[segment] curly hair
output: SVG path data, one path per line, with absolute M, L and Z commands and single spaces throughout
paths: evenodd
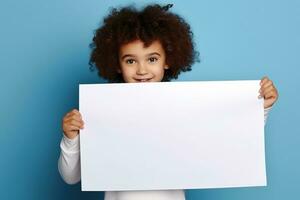
M 166 55 L 166 63 L 171 67 L 166 70 L 162 81 L 169 81 L 172 79 L 177 79 L 180 72 L 190 71 L 192 65 L 195 61 L 199 62 L 198 53 L 193 42 L 193 34 L 189 25 L 183 18 L 178 15 L 168 11 L 172 4 L 162 6 L 155 4 L 146 6 L 143 10 L 139 11 L 132 6 L 123 7 L 119 10 L 115 8 L 111 9 L 110 14 L 105 17 L 103 21 L 103 25 L 96 30 L 90 48 L 92 49 L 89 62 L 90 70 L 94 70 L 95 66 L 97 68 L 99 76 L 111 82 L 124 82 L 121 74 L 116 71 L 120 68 L 119 57 L 119 49 L 122 45 L 127 44 L 138 39 L 144 43 L 144 47 L 150 46 L 152 42 L 157 40 L 161 43 Z

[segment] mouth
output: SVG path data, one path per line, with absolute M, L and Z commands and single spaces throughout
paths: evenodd
M 134 78 L 135 81 L 140 82 L 148 82 L 153 78 L 150 78 L 138 79 Z

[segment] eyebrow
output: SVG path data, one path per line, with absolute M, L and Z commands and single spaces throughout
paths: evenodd
M 135 55 L 133 54 L 126 54 L 121 57 L 122 60 L 126 58 L 127 57 L 135 57 Z M 161 56 L 159 53 L 155 52 L 151 53 L 150 53 L 146 55 L 147 57 L 155 55 L 160 56 Z

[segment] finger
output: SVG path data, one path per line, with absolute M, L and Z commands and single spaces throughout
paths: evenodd
M 271 85 L 273 85 L 273 82 L 272 81 L 268 79 L 269 80 L 264 81 L 263 84 L 262 84 L 260 89 L 262 90 L 263 89 Z
M 84 122 L 82 120 L 70 119 L 68 120 L 63 122 L 63 126 L 68 126 L 72 125 L 75 126 L 73 125 L 80 127 L 80 128 L 84 128 Z
M 274 84 L 273 83 L 271 80 L 266 81 L 262 86 L 261 85 L 262 89 L 264 89 Z
M 69 112 L 63 117 L 65 118 L 69 117 L 72 113 L 73 112 Z
M 273 90 L 269 92 L 264 95 L 265 99 L 269 99 L 276 98 L 276 94 L 274 90 Z
M 81 116 L 80 112 L 76 109 L 74 109 L 70 112 L 73 113 L 74 115 L 78 115 Z
M 64 128 L 65 132 L 74 131 L 79 131 L 80 129 L 80 127 L 74 126 L 70 125 L 72 126 L 67 126 Z
M 67 121 L 66 120 L 65 124 L 79 126 L 77 127 L 82 127 L 84 124 L 85 123 L 81 120 L 71 119 Z
M 74 109 L 70 112 L 77 113 L 78 113 L 80 112 L 76 109 Z
M 274 86 L 272 85 L 270 85 L 266 88 L 262 88 L 260 94 L 261 92 L 261 95 L 265 96 L 263 95 L 269 92 L 269 91 L 274 90 Z
M 67 116 L 74 115 L 78 115 L 79 114 L 80 115 L 79 111 L 75 109 L 72 110 L 65 115 Z
M 70 115 L 65 117 L 64 119 L 65 121 L 71 119 L 82 120 L 82 116 L 80 114 L 76 113 L 71 113 Z
M 81 114 L 75 109 L 72 110 L 65 115 L 65 117 L 68 117 L 75 114 L 76 115 Z
M 270 79 L 266 76 L 264 76 L 261 80 L 260 85 L 262 85 L 267 81 Z
M 74 119 L 72 119 L 66 123 L 69 123 L 67 124 L 78 126 L 80 127 L 83 126 L 83 121 L 79 121 Z
M 82 121 L 82 117 L 78 115 L 74 115 L 74 114 L 70 116 L 66 118 L 65 117 L 65 121 L 72 119 L 79 120 L 77 121 Z

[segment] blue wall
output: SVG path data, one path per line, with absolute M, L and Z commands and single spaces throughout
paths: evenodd
M 78 107 L 78 83 L 99 83 L 103 81 L 97 77 L 96 72 L 90 72 L 88 68 L 89 50 L 88 46 L 95 30 L 110 6 L 127 5 L 128 1 L 92 1 L 56 0 L 46 1 L 30 0 L 26 1 L 0 0 L 0 86 L 1 90 L 0 107 L 0 152 L 1 156 L 0 167 L 0 199 L 103 199 L 103 193 L 93 192 L 80 192 L 80 184 L 72 186 L 65 184 L 60 177 L 57 170 L 57 161 L 59 154 L 59 143 L 62 135 L 61 128 L 61 119 L 68 110 Z M 268 183 L 267 187 L 225 189 L 191 190 L 187 191 L 187 199 L 231 200 L 238 199 L 294 199 L 299 194 L 300 184 L 300 148 L 299 113 L 300 69 L 299 51 L 300 47 L 300 1 L 256 0 L 241 1 L 235 0 L 222 1 L 206 0 L 195 2 L 196 1 L 164 1 L 175 4 L 172 10 L 180 14 L 191 24 L 202 62 L 194 65 L 192 71 L 182 75 L 179 80 L 223 80 L 258 79 L 267 74 L 274 82 L 280 94 L 279 100 L 271 112 L 266 127 L 266 155 Z M 140 2 L 136 6 L 144 5 L 146 1 Z

